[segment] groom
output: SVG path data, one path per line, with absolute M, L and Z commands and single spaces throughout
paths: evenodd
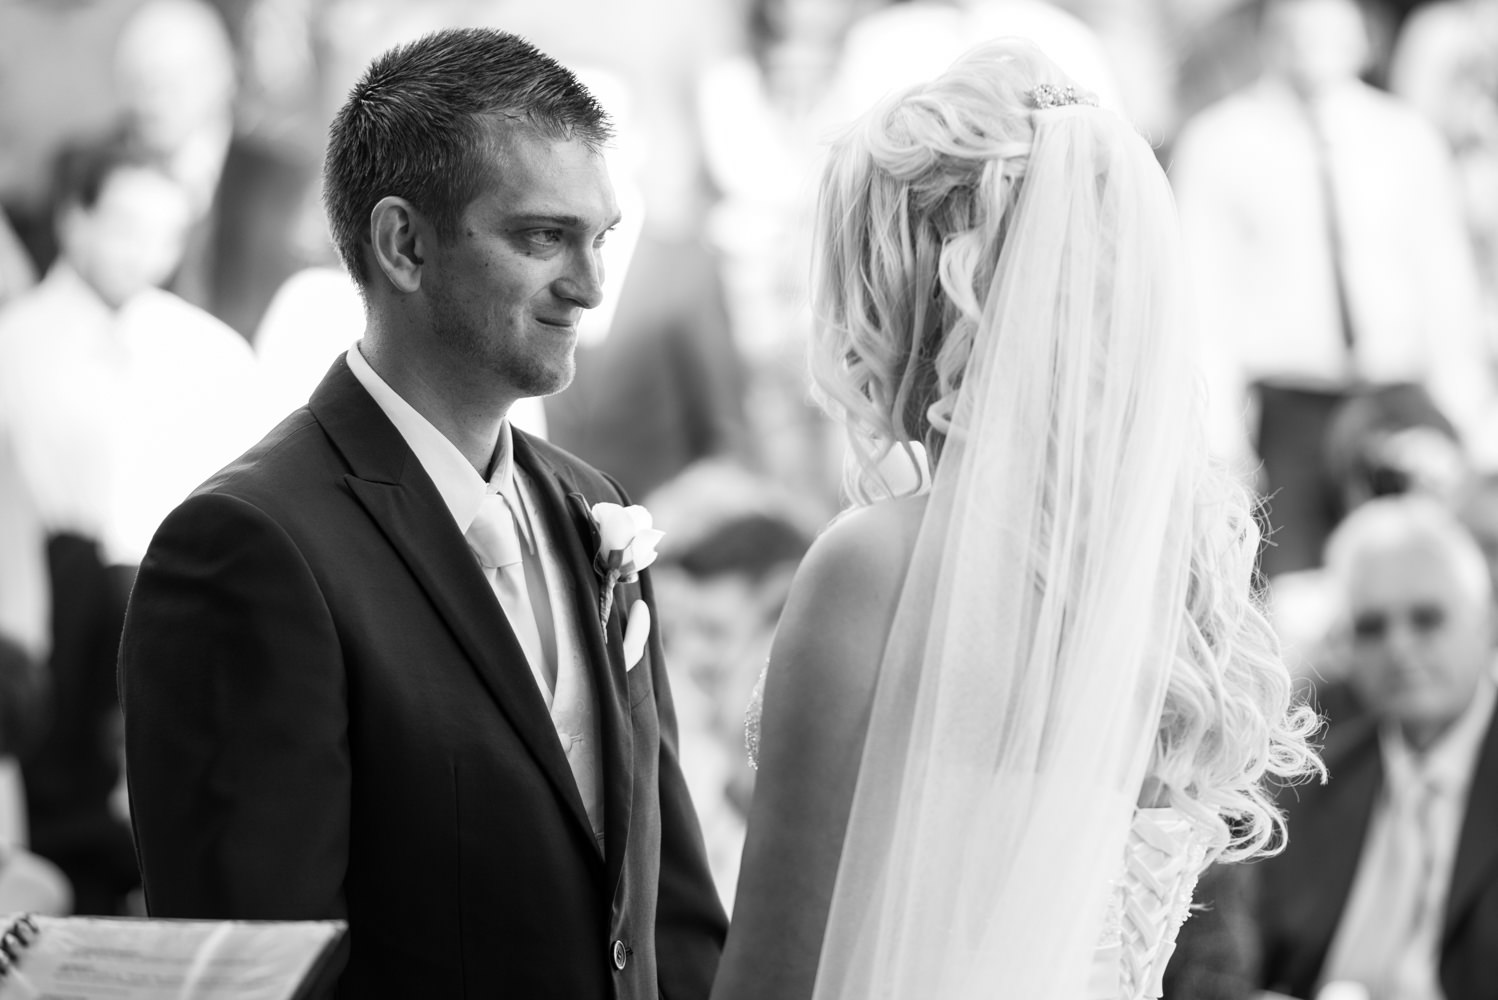
M 329 133 L 325 197 L 335 241 L 367 304 L 366 334 L 332 368 L 307 405 L 186 500 L 162 525 L 141 568 L 128 613 L 120 660 L 132 812 L 150 913 L 170 917 L 348 920 L 350 945 L 339 997 L 705 998 L 726 930 L 677 758 L 675 719 L 646 577 L 614 587 L 607 620 L 601 620 L 594 502 L 627 503 L 609 478 L 510 426 L 505 415 L 516 399 L 557 392 L 572 378 L 577 319 L 600 300 L 599 247 L 619 214 L 598 148 L 611 137 L 603 110 L 568 71 L 515 36 L 485 29 L 435 33 L 379 57 L 353 91 Z

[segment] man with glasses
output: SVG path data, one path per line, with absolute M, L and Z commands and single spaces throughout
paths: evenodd
M 1263 939 L 1263 984 L 1288 995 L 1311 998 L 1328 983 L 1358 982 L 1372 1000 L 1453 1000 L 1498 995 L 1498 773 L 1498 728 L 1494 727 L 1491 585 L 1482 551 L 1450 512 L 1433 498 L 1408 495 L 1375 499 L 1353 511 L 1329 539 L 1326 563 L 1341 603 L 1339 645 L 1348 658 L 1348 678 L 1367 715 L 1341 723 L 1329 733 L 1324 756 L 1331 775 L 1326 785 L 1293 790 L 1285 796 L 1291 840 L 1286 853 L 1262 867 L 1259 918 Z

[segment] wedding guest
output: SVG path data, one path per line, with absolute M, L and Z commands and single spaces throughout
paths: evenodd
M 35 284 L 36 274 L 27 252 L 9 223 L 3 211 L 0 211 L 0 306 Z
M 670 224 L 673 213 L 647 201 L 644 172 L 653 162 L 651 137 L 634 108 L 636 96 L 618 76 L 591 69 L 580 74 L 613 119 L 621 135 L 605 152 L 621 209 L 621 221 L 601 250 L 608 279 L 599 305 L 580 320 L 576 379 L 567 389 L 545 400 L 546 424 L 551 441 L 613 476 L 630 495 L 644 496 L 696 461 L 719 456 L 747 459 L 751 444 L 745 404 L 747 374 L 730 325 L 718 255 L 687 227 Z
M 1330 537 L 1326 562 L 1341 599 L 1340 633 L 1351 682 L 1369 715 L 1330 726 L 1324 754 L 1331 781 L 1283 796 L 1290 836 L 1286 853 L 1261 865 L 1257 918 L 1263 942 L 1261 985 L 1295 997 L 1312 997 L 1330 982 L 1356 982 L 1378 998 L 1474 998 L 1498 992 L 1498 967 L 1491 961 L 1498 939 L 1498 729 L 1494 722 L 1493 622 L 1488 568 L 1477 545 L 1445 506 L 1431 497 L 1412 495 L 1373 499 L 1352 512 Z
M 1259 468 L 1270 528 L 1261 566 L 1268 576 L 1315 566 L 1336 514 L 1321 456 L 1322 437 L 1332 412 L 1352 393 L 1367 386 L 1403 382 L 1422 383 L 1466 437 L 1475 433 L 1493 392 L 1481 338 L 1475 263 L 1454 192 L 1451 159 L 1435 130 L 1412 109 L 1357 79 L 1367 57 L 1367 34 L 1356 0 L 1263 0 L 1259 38 L 1266 71 L 1251 85 L 1200 112 L 1181 130 L 1171 169 L 1196 275 L 1197 299 L 1213 350 L 1216 448 L 1248 474 Z
M 1333 517 L 1338 521 L 1371 498 L 1415 492 L 1454 505 L 1465 492 L 1472 475 L 1471 463 L 1456 429 L 1420 385 L 1393 384 L 1359 392 L 1340 404 L 1331 416 L 1322 450 Z M 1345 657 L 1337 656 L 1334 626 L 1340 604 L 1334 579 L 1323 566 L 1275 575 L 1268 588 L 1271 617 L 1292 670 L 1308 688 L 1319 714 L 1331 724 L 1363 713 L 1354 685 L 1347 683 Z
M 645 495 L 694 462 L 717 456 L 746 458 L 751 450 L 745 403 L 746 373 L 732 336 L 714 254 L 696 241 L 642 232 L 626 254 L 625 266 L 608 272 L 621 289 L 615 309 L 595 338 L 578 346 L 578 379 L 565 391 L 546 400 L 545 422 L 550 439 L 612 475 L 631 495 Z
M 602 473 L 508 423 L 515 400 L 557 392 L 571 380 L 579 317 L 602 300 L 599 249 L 620 215 L 599 149 L 611 139 L 607 116 L 571 72 L 514 35 L 482 28 L 428 34 L 379 56 L 351 92 L 328 134 L 324 202 L 341 258 L 363 293 L 366 328 L 300 409 L 173 511 L 153 540 L 130 601 L 119 660 L 131 802 L 149 912 L 163 916 L 347 920 L 351 934 L 337 995 L 352 998 L 489 995 L 692 999 L 706 996 L 726 930 L 678 759 L 675 715 L 646 571 L 656 537 L 634 514 L 592 505 L 629 501 Z
M 1434 0 L 1416 6 L 1402 27 L 1394 48 L 1389 77 L 1390 90 L 1406 99 L 1432 122 L 1450 147 L 1454 159 L 1465 220 L 1477 256 L 1483 299 L 1485 342 L 1490 364 L 1498 365 L 1498 0 Z
M 362 334 L 364 327 L 364 306 L 358 289 L 342 265 L 332 263 L 308 266 L 290 276 L 273 296 L 252 340 L 274 412 L 283 413 L 305 404 L 330 367 Z M 518 399 L 509 414 L 512 424 L 533 435 L 547 438 L 546 413 L 541 399 Z
M 115 87 L 124 112 L 126 136 L 143 151 L 157 160 L 186 191 L 191 217 L 187 250 L 167 286 L 186 300 L 211 312 L 248 339 L 253 333 L 274 291 L 299 266 L 292 239 L 297 213 L 313 176 L 309 159 L 301 150 L 251 137 L 235 130 L 235 53 L 220 14 L 203 0 L 146 0 L 122 28 L 114 59 Z
M 769 649 L 793 573 L 811 541 L 811 533 L 787 512 L 749 510 L 723 515 L 720 522 L 696 538 L 663 552 L 656 575 L 662 610 L 662 639 L 677 685 L 684 773 L 701 817 L 709 860 L 721 899 L 731 908 L 735 892 L 753 778 L 744 743 L 744 714 Z
M 1193 897 L 1194 915 L 1183 926 L 1161 982 L 1163 1000 L 1250 1000 L 1254 997 L 1259 944 L 1252 906 L 1252 866 L 1215 864 L 1204 870 Z
M 26 649 L 12 640 L 0 628 L 0 754 L 6 755 L 0 759 L 0 911 L 66 914 L 72 909 L 72 891 L 66 877 L 55 865 L 26 849 L 25 810 L 12 756 L 33 741 L 44 711 L 45 693 L 44 675 Z
M 1459 518 L 1478 544 L 1487 562 L 1494 596 L 1495 610 L 1498 610 L 1498 473 L 1489 472 L 1472 478 L 1457 499 L 1455 509 Z M 1498 646 L 1498 631 L 1495 631 L 1494 642 Z
M 46 553 L 45 593 L 29 597 L 30 615 L 47 616 L 27 629 L 44 629 L 52 694 L 51 720 L 23 763 L 33 848 L 62 867 L 74 884 L 79 912 L 116 913 L 139 880 L 127 821 L 110 802 L 120 775 L 115 660 L 129 579 L 160 519 L 198 482 L 242 449 L 266 425 L 252 353 L 242 339 L 205 312 L 154 286 L 180 261 L 190 212 L 180 188 L 153 160 L 117 141 L 70 146 L 59 158 L 56 226 L 61 255 L 37 287 L 0 312 L 0 460 L 13 464 L 0 477 L 18 553 Z

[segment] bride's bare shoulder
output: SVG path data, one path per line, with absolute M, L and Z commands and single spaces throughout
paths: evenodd
M 835 521 L 818 537 L 801 564 L 788 599 L 777 638 L 781 659 L 818 661 L 822 672 L 841 663 L 861 673 L 877 664 L 902 587 L 924 514 L 925 498 L 920 496 L 886 501 L 852 511 Z
M 849 511 L 831 523 L 817 539 L 807 557 L 813 571 L 840 576 L 852 574 L 856 585 L 878 586 L 902 581 L 924 516 L 927 498 L 924 494 L 884 501 Z

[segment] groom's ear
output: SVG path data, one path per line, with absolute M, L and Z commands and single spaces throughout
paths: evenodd
M 435 238 L 427 219 L 407 200 L 396 196 L 385 196 L 372 209 L 370 219 L 371 250 L 376 266 L 396 290 L 406 293 L 419 291 L 426 254 Z

